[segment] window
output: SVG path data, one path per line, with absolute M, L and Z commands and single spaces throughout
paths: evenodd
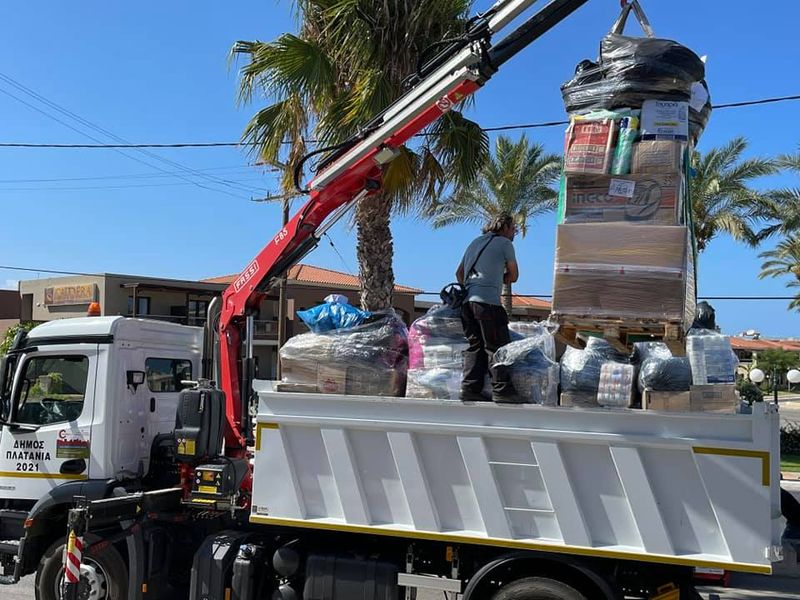
M 82 412 L 88 377 L 89 362 L 87 356 L 35 356 L 25 363 L 18 399 L 16 421 L 24 424 L 42 425 L 76 420 Z
M 151 302 L 151 297 L 136 296 L 136 307 L 135 316 L 142 316 L 150 314 Z M 134 309 L 134 296 L 128 296 L 128 301 L 127 305 L 128 311 L 127 315 L 134 315 L 133 307 Z
M 151 392 L 176 392 L 182 390 L 181 381 L 192 379 L 192 365 L 190 361 L 182 359 L 148 358 L 145 362 L 145 369 L 148 388 Z
M 194 326 L 202 326 L 205 322 L 207 315 L 209 301 L 203 300 L 189 300 L 188 305 L 188 317 L 187 324 Z

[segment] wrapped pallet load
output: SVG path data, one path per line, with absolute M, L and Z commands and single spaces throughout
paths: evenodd
M 463 352 L 468 346 L 464 333 L 459 310 L 445 305 L 435 305 L 423 316 L 413 322 L 409 331 L 409 365 L 406 397 L 434 398 L 458 400 L 460 391 L 463 366 Z
M 658 342 L 640 342 L 635 344 L 633 360 L 638 366 L 637 386 L 642 398 L 642 408 L 650 410 L 683 411 L 691 410 L 690 400 L 691 370 L 689 361 L 687 357 L 675 357 L 665 343 Z
M 688 359 L 691 365 L 692 377 L 692 384 L 690 392 L 691 410 L 698 411 L 731 413 L 735 411 L 738 401 L 735 388 L 735 382 L 738 360 L 733 351 L 729 337 L 710 329 L 694 328 L 689 331 L 686 347 Z
M 463 370 L 463 352 L 469 347 L 465 337 L 459 309 L 454 309 L 447 305 L 435 305 L 429 309 L 427 313 L 413 322 L 409 330 L 409 353 L 408 376 L 406 397 L 445 399 L 459 400 Z M 537 323 L 525 323 L 511 322 L 509 326 L 511 342 L 530 337 L 538 337 L 542 350 L 551 361 L 555 361 L 555 342 L 552 335 L 542 336 L 543 326 Z M 488 399 L 491 394 L 490 380 L 486 379 L 485 393 Z
M 567 348 L 561 358 L 560 365 L 561 405 L 566 406 L 593 407 L 601 406 L 598 402 L 598 394 L 603 366 L 608 363 L 623 365 L 629 364 L 628 356 L 617 351 L 605 339 L 594 337 L 589 337 L 585 349 Z
M 319 333 L 311 332 L 291 337 L 280 349 L 283 389 L 295 391 L 307 391 L 321 393 L 378 396 L 403 396 L 405 392 L 408 357 L 408 332 L 404 323 L 392 309 L 366 314 L 359 325 L 328 329 Z
M 688 180 L 688 156 L 710 114 L 710 97 L 704 81 L 705 63 L 693 52 L 675 41 L 656 38 L 639 4 L 635 0 L 626 4 L 609 34 L 602 39 L 599 60 L 580 63 L 574 77 L 562 86 L 562 96 L 571 121 L 565 137 L 565 157 L 559 197 L 553 312 L 562 340 L 577 346 L 576 336 L 583 330 L 604 335 L 620 349 L 630 351 L 633 341 L 645 335 L 680 344 L 692 323 L 696 303 L 694 236 Z M 646 37 L 629 37 L 622 33 L 631 12 L 639 20 Z
M 492 367 L 505 366 L 510 373 L 512 382 L 519 397 L 526 403 L 554 406 L 558 405 L 559 364 L 555 361 L 555 345 L 552 325 L 535 323 L 529 325 L 525 329 L 526 337 L 503 346 L 494 354 Z

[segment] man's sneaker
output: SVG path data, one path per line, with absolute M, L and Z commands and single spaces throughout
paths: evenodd
M 490 400 L 481 393 L 462 389 L 460 393 L 460 400 L 462 401 L 481 402 L 485 402 Z

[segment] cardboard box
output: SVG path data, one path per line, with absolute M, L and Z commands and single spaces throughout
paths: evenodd
M 642 408 L 646 410 L 672 411 L 687 412 L 691 410 L 690 392 L 664 392 L 660 391 L 644 390 L 642 394 Z
M 739 400 L 735 388 L 735 384 L 713 384 L 709 385 L 694 385 L 690 387 L 691 405 L 691 410 L 701 412 L 735 413 Z
M 333 394 L 346 394 L 347 368 L 342 366 L 318 365 L 317 370 L 317 386 L 320 393 Z
M 631 173 L 636 174 L 678 174 L 683 172 L 684 161 L 683 161 L 686 145 L 683 141 L 669 140 L 645 140 L 634 144 Z
M 558 226 L 554 288 L 552 310 L 558 316 L 609 318 L 617 320 L 680 322 L 686 330 L 694 319 L 695 304 L 695 285 L 693 259 L 688 229 L 683 226 L 662 226 L 604 223 L 600 224 L 564 224 Z
M 586 223 L 623 222 L 633 224 L 666 225 L 679 225 L 683 214 L 683 180 L 680 174 L 640 174 L 636 175 L 566 175 L 565 191 L 564 223 Z
M 345 392 L 348 395 L 379 396 L 405 396 L 406 378 L 403 372 L 384 368 L 370 368 L 355 366 L 347 367 L 347 374 Z
M 616 123 L 613 119 L 599 120 L 584 120 L 572 119 L 566 133 L 564 156 L 564 173 L 585 173 L 604 174 L 610 172 L 615 144 L 616 130 Z
M 588 392 L 572 392 L 566 391 L 561 393 L 560 398 L 560 406 L 567 407 L 599 408 L 601 406 L 598 403 L 596 394 Z
M 673 139 L 688 140 L 689 126 L 688 128 L 689 103 L 678 101 L 645 100 L 642 106 L 641 123 L 642 139 Z

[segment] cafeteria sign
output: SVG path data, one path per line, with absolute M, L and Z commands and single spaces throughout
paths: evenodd
M 96 284 L 84 284 L 80 285 L 70 285 L 44 288 L 44 306 L 60 306 L 88 304 L 96 300 L 96 296 L 97 288 Z

